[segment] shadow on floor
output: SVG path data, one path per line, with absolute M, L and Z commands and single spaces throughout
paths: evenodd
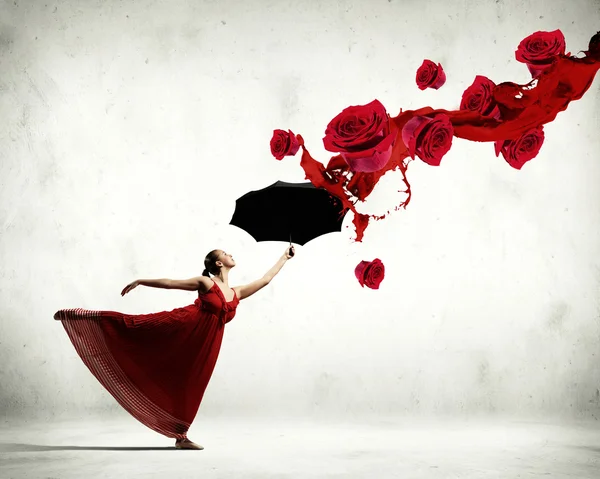
M 571 446 L 578 449 L 582 449 L 599 454 L 600 454 L 600 447 L 587 446 L 583 445 L 584 446 Z
M 15 452 L 36 452 L 59 451 L 132 451 L 156 451 L 177 450 L 174 446 L 168 447 L 115 447 L 93 446 L 71 446 L 67 445 L 63 446 L 52 446 L 31 444 L 15 443 L 0 443 L 0 453 Z

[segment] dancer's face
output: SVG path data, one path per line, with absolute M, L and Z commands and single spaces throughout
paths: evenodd
M 234 267 L 236 264 L 231 254 L 221 250 L 218 255 L 216 261 L 217 266 L 221 267 L 224 266 L 230 268 Z

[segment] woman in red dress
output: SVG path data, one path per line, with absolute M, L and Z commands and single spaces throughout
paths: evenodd
M 54 314 L 54 319 L 61 321 L 78 354 L 91 372 L 125 410 L 146 426 L 159 433 L 176 440 L 176 449 L 204 449 L 187 438 L 187 432 L 196 414 L 217 361 L 226 324 L 234 318 L 239 302 L 255 293 L 267 285 L 294 254 L 294 249 L 291 245 L 272 268 L 261 278 L 246 285 L 230 288 L 228 282 L 229 272 L 236 264 L 231 255 L 219 249 L 211 251 L 206 257 L 204 275 L 185 280 L 161 279 L 135 280 L 122 290 L 121 295 L 125 295 L 139 285 L 160 288 L 198 291 L 198 297 L 193 304 L 167 312 L 133 315 L 110 311 L 93 311 L 81 309 L 63 309 Z

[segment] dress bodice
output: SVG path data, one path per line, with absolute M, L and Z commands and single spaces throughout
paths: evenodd
M 213 281 L 212 287 L 205 293 L 198 292 L 198 299 L 196 299 L 195 303 L 201 310 L 217 316 L 222 324 L 225 324 L 229 322 L 234 318 L 239 300 L 234 289 L 234 296 L 231 301 L 227 301 L 220 287 Z

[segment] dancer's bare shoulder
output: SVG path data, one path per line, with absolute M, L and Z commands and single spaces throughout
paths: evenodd
M 201 276 L 197 278 L 199 282 L 199 288 L 198 290 L 202 293 L 206 293 L 213 286 L 214 282 L 208 277 L 204 276 Z

